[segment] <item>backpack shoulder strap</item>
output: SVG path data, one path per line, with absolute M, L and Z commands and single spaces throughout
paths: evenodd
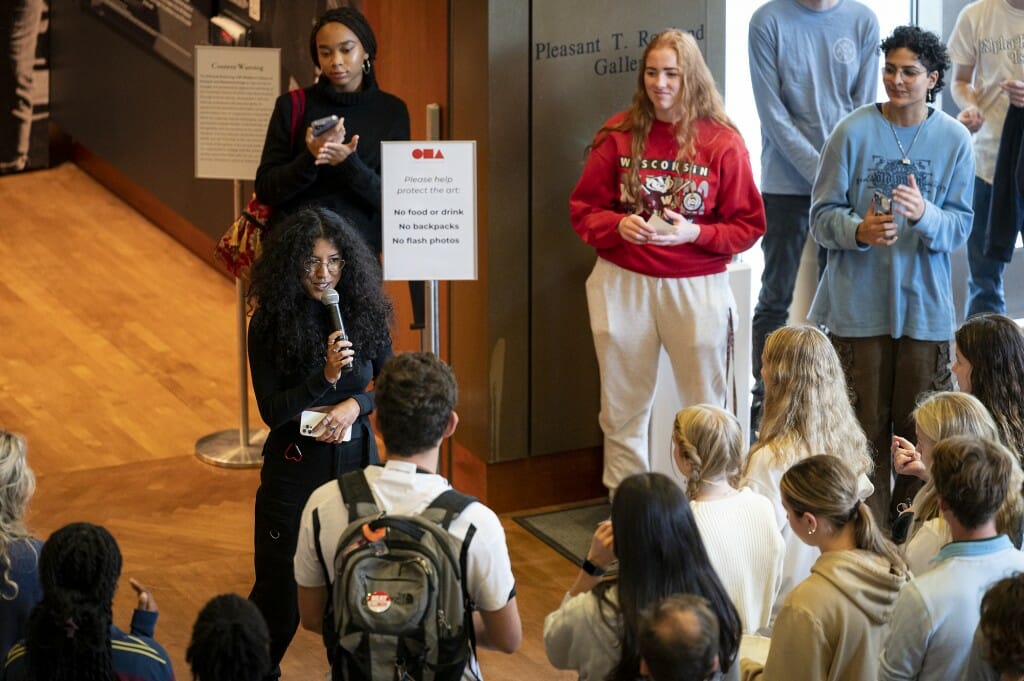
M 348 513 L 348 522 L 352 523 L 359 519 L 380 514 L 380 510 L 375 501 L 369 486 L 363 468 L 344 473 L 338 480 L 342 497 Z
M 319 514 L 319 509 L 315 508 L 312 513 L 313 538 L 317 557 L 323 572 L 323 573 L 329 596 L 331 591 L 331 581 L 330 576 L 320 541 L 321 525 Z
M 290 144 L 294 145 L 295 136 L 302 123 L 305 113 L 306 95 L 305 90 L 301 88 L 289 91 L 292 104 L 290 134 Z
M 423 513 L 447 531 L 452 521 L 471 504 L 477 501 L 475 497 L 464 494 L 454 489 L 449 488 L 434 499 Z M 430 513 L 431 510 L 441 511 L 439 513 Z

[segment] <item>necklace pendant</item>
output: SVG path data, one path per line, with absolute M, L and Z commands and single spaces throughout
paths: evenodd
M 909 158 L 905 157 L 901 159 L 901 163 L 904 165 L 909 166 L 911 165 L 911 162 Z

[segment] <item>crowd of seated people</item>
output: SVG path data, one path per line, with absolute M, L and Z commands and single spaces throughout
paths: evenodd
M 839 361 L 823 333 L 811 327 L 784 327 L 768 337 L 764 353 L 765 400 L 761 439 L 747 454 L 740 425 L 731 413 L 710 405 L 689 406 L 676 414 L 672 445 L 677 478 L 651 472 L 627 477 L 616 491 L 609 518 L 596 529 L 585 561 L 560 606 L 544 622 L 544 647 L 553 666 L 576 671 L 581 679 L 901 679 L 1018 678 L 1024 646 L 1021 630 L 1006 613 L 1022 609 L 1024 554 L 1019 549 L 1024 508 L 1020 457 L 976 392 L 988 368 L 981 352 L 959 382 L 976 391 L 925 393 L 914 412 L 916 442 L 897 434 L 892 442 L 893 470 L 925 481 L 906 514 L 907 539 L 897 547 L 865 501 L 871 493 L 864 436 L 854 421 Z M 44 543 L 32 537 L 22 520 L 35 486 L 22 437 L 0 430 L 0 620 L 6 649 L 1 679 L 172 679 L 169 655 L 154 638 L 157 609 L 152 593 L 132 579 L 138 602 L 127 631 L 117 627 L 112 606 L 123 563 L 117 542 L 107 529 L 77 522 L 57 530 Z M 417 482 L 434 480 L 415 471 L 456 425 L 454 381 L 447 366 L 427 353 L 405 353 L 386 364 L 378 384 L 383 433 L 396 454 L 377 485 L 405 481 L 405 460 Z M 198 616 L 186 659 L 198 681 L 255 681 L 273 677 L 266 622 L 250 601 L 229 594 L 212 599 Z M 521 633 L 510 574 L 492 611 L 476 616 L 480 644 L 514 653 Z M 743 647 L 754 632 L 770 638 L 762 659 L 747 659 Z M 793 540 L 810 552 L 810 565 L 785 559 Z M 490 561 L 507 550 L 497 529 L 492 539 L 502 544 L 475 559 Z M 422 440 L 409 440 L 409 432 L 427 433 Z M 1004 324 L 990 315 L 985 328 Z M 427 413 L 418 403 L 442 405 Z M 780 583 L 793 586 L 779 598 Z

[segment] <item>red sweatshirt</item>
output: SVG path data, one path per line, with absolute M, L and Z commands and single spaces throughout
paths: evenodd
M 642 216 L 647 220 L 654 208 L 669 207 L 701 227 L 696 242 L 671 247 L 630 244 L 617 231 L 618 222 L 634 209 L 621 202 L 620 190 L 631 161 L 631 132 L 611 132 L 591 151 L 580 179 L 570 198 L 570 216 L 573 227 L 585 242 L 595 248 L 600 257 L 628 270 L 655 277 L 692 277 L 724 272 L 733 255 L 749 249 L 765 231 L 765 215 L 762 201 L 753 179 L 748 152 L 739 134 L 732 129 L 707 120 L 698 120 L 696 126 L 695 153 L 692 158 L 676 161 L 678 147 L 670 123 L 654 121 L 641 162 L 640 176 L 645 206 Z M 609 127 L 620 123 L 627 113 L 621 112 L 604 124 Z

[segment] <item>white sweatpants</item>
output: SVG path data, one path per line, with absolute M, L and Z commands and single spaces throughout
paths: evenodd
M 660 278 L 635 273 L 599 258 L 586 283 L 589 314 L 601 379 L 601 408 L 599 420 L 604 436 L 604 484 L 612 494 L 625 477 L 650 470 L 649 428 L 661 346 L 670 358 L 682 406 L 706 403 L 733 408 L 727 386 L 727 369 L 732 367 L 732 325 L 735 303 L 726 273 L 684 278 Z

